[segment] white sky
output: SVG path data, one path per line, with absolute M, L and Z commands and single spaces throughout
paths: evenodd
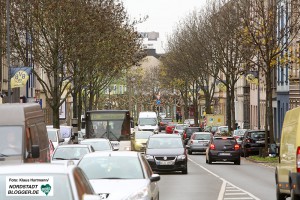
M 207 0 L 122 0 L 130 18 L 139 18 L 148 15 L 149 17 L 146 22 L 140 24 L 136 27 L 138 31 L 145 32 L 150 32 L 152 31 L 159 32 L 161 40 L 166 44 L 167 39 L 167 35 L 171 35 L 173 31 L 177 26 L 178 22 L 183 19 L 196 9 L 196 10 L 200 10 L 205 4 Z

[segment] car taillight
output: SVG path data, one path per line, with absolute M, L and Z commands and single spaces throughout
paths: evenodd
M 246 139 L 246 142 L 250 143 L 251 142 L 250 139 Z
M 175 133 L 179 133 L 176 129 L 174 132 Z
M 210 144 L 210 148 L 211 150 L 215 150 L 215 145 L 214 144 Z
M 185 132 L 183 135 L 184 140 L 185 139 L 186 139 L 187 136 Z
M 298 174 L 300 171 L 300 147 L 298 147 L 297 150 L 297 155 L 296 155 L 297 157 L 296 164 Z
M 239 148 L 240 148 L 238 144 L 234 144 L 236 145 L 234 147 L 235 151 L 239 150 Z

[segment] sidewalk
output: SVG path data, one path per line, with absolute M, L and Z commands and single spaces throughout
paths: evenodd
M 271 162 L 259 161 L 252 159 L 249 157 L 248 157 L 244 159 L 250 162 L 256 163 L 262 165 L 266 167 L 269 167 L 275 169 L 278 164 L 278 163 Z

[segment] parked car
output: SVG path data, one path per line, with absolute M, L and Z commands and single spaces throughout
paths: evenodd
M 186 127 L 183 132 L 182 139 L 184 140 L 184 144 L 186 145 L 191 136 L 194 132 L 202 132 L 202 128 L 198 127 Z
M 241 148 L 242 154 L 244 157 L 248 157 L 250 155 L 258 155 L 260 150 L 260 149 L 265 147 L 265 131 L 263 130 L 247 130 L 244 134 L 244 135 L 245 136 L 241 137 L 242 141 Z
M 31 200 L 42 200 L 46 199 L 57 200 L 99 200 L 101 199 L 94 191 L 88 179 L 82 170 L 78 167 L 74 165 L 67 166 L 56 164 L 48 164 L 40 163 L 38 164 L 7 165 L 0 166 L 0 184 L 3 189 L 0 189 L 0 199 L 3 200 L 22 199 Z M 24 181 L 20 183 L 19 178 Z M 19 187 L 22 186 L 32 186 L 28 187 Z M 33 190 L 32 187 L 36 187 Z
M 165 133 L 170 134 L 172 134 L 174 129 L 177 124 L 177 122 L 168 122 L 168 123 L 165 129 Z
M 95 152 L 84 156 L 77 165 L 84 171 L 97 194 L 103 199 L 110 199 L 114 200 L 121 199 L 148 199 L 159 200 L 159 190 L 157 182 L 160 180 L 160 176 L 153 173 L 146 159 L 141 153 L 130 151 L 103 152 Z
M 166 126 L 167 126 L 168 122 L 172 122 L 172 118 L 162 118 L 160 122 L 159 123 L 159 132 L 162 132 L 160 131 L 165 130 Z
M 245 133 L 247 129 L 237 129 L 236 131 L 235 129 L 232 135 L 235 139 L 237 139 L 244 136 L 244 132 Z
M 213 163 L 211 162 L 221 161 L 225 161 L 234 162 L 235 165 L 240 165 L 240 147 L 237 143 L 235 139 L 232 137 L 222 136 L 218 137 L 214 136 L 215 137 L 212 137 L 208 145 L 209 145 L 207 149 L 206 150 L 206 163 L 211 164 Z
M 151 131 L 137 131 L 135 132 L 134 132 L 131 138 L 131 150 L 136 151 L 144 151 L 146 147 L 146 144 L 148 140 L 149 136 L 153 135 L 154 133 Z
M 187 153 L 182 141 L 181 136 L 176 134 L 157 134 L 149 137 L 145 153 L 145 156 L 149 163 L 153 171 L 180 171 L 184 174 L 188 174 L 187 161 Z
M 183 134 L 184 129 L 189 126 L 186 124 L 176 124 L 173 130 L 173 134 L 178 134 L 182 136 Z
M 194 132 L 191 137 L 187 144 L 186 148 L 188 149 L 188 154 L 190 155 L 194 152 L 205 152 L 208 146 L 208 144 L 212 136 L 212 134 L 207 132 Z
M 60 131 L 60 129 L 51 128 L 47 127 L 48 138 L 51 140 L 54 146 L 55 149 L 58 145 L 60 145 L 64 143 L 64 138 L 61 138 Z
M 80 142 L 80 144 L 88 144 L 92 145 L 95 151 L 115 151 L 119 150 L 117 144 L 116 147 L 113 147 L 110 141 L 111 140 L 109 140 L 105 138 L 87 138 L 89 139 L 85 139 Z
M 80 159 L 86 154 L 94 151 L 93 147 L 91 145 L 77 144 L 69 144 L 65 145 L 59 145 L 55 150 L 53 154 L 51 159 L 51 163 L 61 163 L 66 164 L 70 161 L 71 161 L 75 164 L 77 164 Z

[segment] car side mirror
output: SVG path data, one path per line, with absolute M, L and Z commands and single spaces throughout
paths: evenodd
M 158 174 L 152 174 L 150 178 L 151 183 L 152 182 L 156 182 L 160 180 L 160 175 Z
M 60 138 L 59 141 L 61 143 L 65 141 L 65 139 L 64 138 Z

